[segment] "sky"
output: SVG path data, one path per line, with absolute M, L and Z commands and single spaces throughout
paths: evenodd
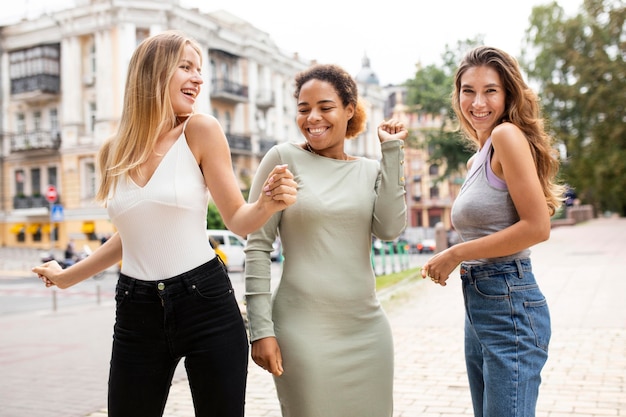
M 358 74 L 365 55 L 369 59 L 371 68 L 378 76 L 381 85 L 399 84 L 413 77 L 418 63 L 424 66 L 440 63 L 447 44 L 453 48 L 458 41 L 483 35 L 486 44 L 503 49 L 515 56 L 519 56 L 525 30 L 529 25 L 529 17 L 534 6 L 547 4 L 552 0 L 524 0 L 518 1 L 484 0 L 479 2 L 464 0 L 384 0 L 373 2 L 350 0 L 318 0 L 307 2 L 298 2 L 291 0 L 179 0 L 183 7 L 196 7 L 205 13 L 223 9 L 249 22 L 255 27 L 268 33 L 278 47 L 288 53 L 298 53 L 302 58 L 341 65 L 352 74 Z M 10 14 L 4 7 L 0 14 L 0 23 L 15 17 L 33 17 L 44 12 L 72 6 L 74 0 L 25 0 L 13 5 Z M 576 14 L 583 0 L 555 0 L 570 15 Z

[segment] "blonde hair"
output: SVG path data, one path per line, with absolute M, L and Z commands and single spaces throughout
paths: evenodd
M 539 100 L 535 93 L 528 87 L 523 78 L 516 60 L 505 52 L 496 48 L 485 46 L 479 46 L 468 52 L 460 63 L 455 75 L 454 91 L 452 97 L 452 107 L 460 123 L 460 128 L 467 137 L 477 146 L 479 145 L 477 134 L 469 121 L 464 117 L 460 107 L 461 79 L 464 73 L 470 68 L 482 66 L 488 66 L 498 72 L 502 81 L 506 98 L 504 115 L 500 123 L 509 121 L 521 129 L 529 143 L 534 162 L 547 204 L 551 215 L 561 206 L 563 199 L 564 187 L 555 182 L 559 167 L 558 153 L 553 146 L 553 138 L 545 132 L 543 120 L 540 116 Z
M 175 127 L 177 122 L 168 91 L 169 84 L 187 45 L 192 47 L 202 58 L 201 49 L 198 44 L 178 31 L 167 31 L 148 38 L 141 42 L 132 55 L 128 68 L 121 119 L 117 132 L 103 144 L 98 154 L 98 168 L 101 180 L 96 197 L 98 201 L 105 202 L 121 177 L 125 178 L 132 173 L 141 176 L 140 165 L 145 162 L 153 151 L 159 135 Z

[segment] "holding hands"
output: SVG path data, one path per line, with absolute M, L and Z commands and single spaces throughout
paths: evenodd
M 391 140 L 405 140 L 408 136 L 408 131 L 401 122 L 396 119 L 390 119 L 381 123 L 378 128 L 378 136 L 381 143 Z
M 288 169 L 286 164 L 275 166 L 268 176 L 263 186 L 263 191 L 260 197 L 261 202 L 268 205 L 272 211 L 278 211 L 282 210 L 296 202 L 297 184 L 292 173 Z

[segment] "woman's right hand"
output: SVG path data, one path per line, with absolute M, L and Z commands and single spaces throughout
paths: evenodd
M 297 196 L 297 189 L 298 185 L 293 175 L 286 164 L 276 166 L 269 174 L 263 185 L 262 194 L 259 199 L 262 203 L 272 206 L 273 211 L 282 210 L 296 202 Z
M 251 356 L 255 363 L 265 370 L 276 376 L 281 376 L 283 372 L 282 362 L 282 358 L 279 346 L 276 337 L 266 337 L 252 342 L 252 347 Z
M 32 271 L 37 274 L 40 279 L 42 280 L 46 287 L 57 286 L 60 288 L 68 288 L 58 284 L 62 281 L 60 276 L 64 269 L 59 265 L 57 261 L 53 260 L 32 268 Z

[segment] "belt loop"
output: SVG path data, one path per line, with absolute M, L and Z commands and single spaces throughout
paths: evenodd
M 129 280 L 128 294 L 131 295 L 133 294 L 133 292 L 136 280 L 133 278 L 127 277 L 128 282 Z
M 520 259 L 515 259 L 516 266 L 518 270 L 518 275 L 520 279 L 523 279 L 524 277 L 524 271 Z

